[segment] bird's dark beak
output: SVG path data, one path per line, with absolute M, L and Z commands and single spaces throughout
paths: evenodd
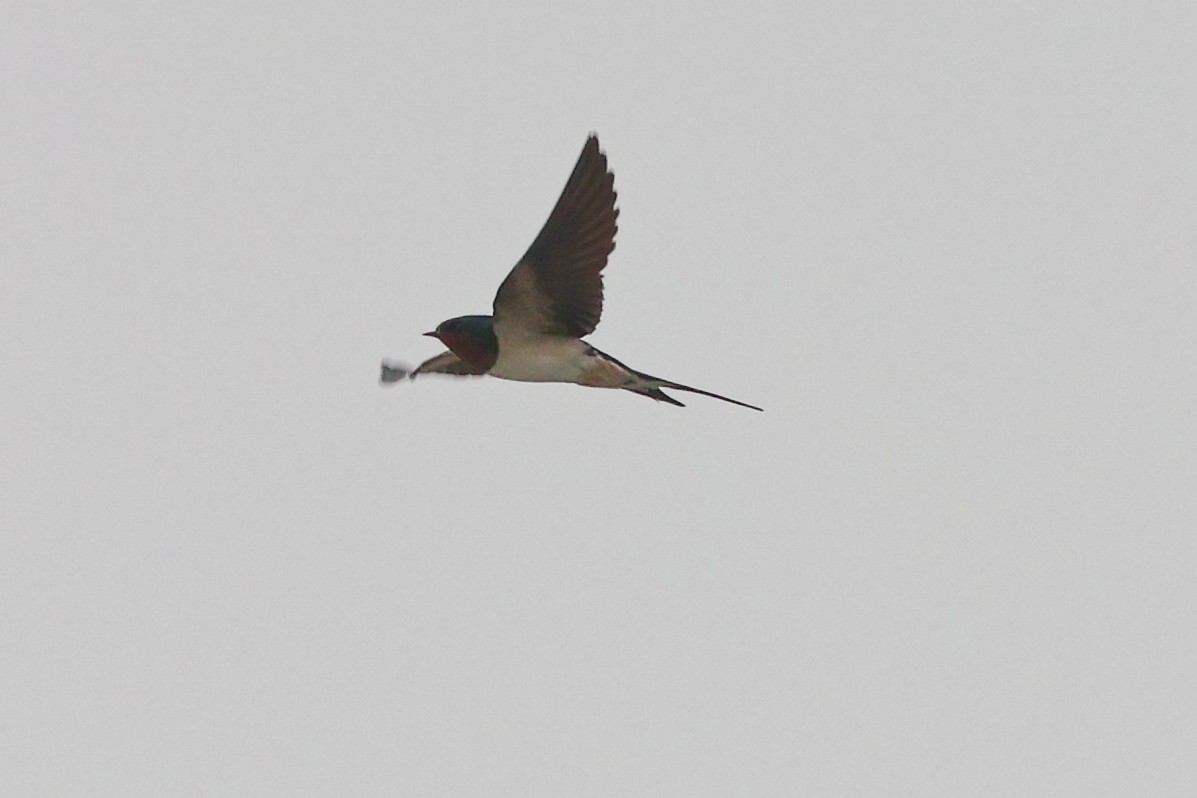
M 426 332 L 422 334 L 425 336 L 433 337 L 439 339 L 439 334 L 435 331 L 429 331 L 431 332 Z

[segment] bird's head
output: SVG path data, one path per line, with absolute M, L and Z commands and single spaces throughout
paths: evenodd
M 491 316 L 475 316 L 454 317 L 439 324 L 435 330 L 423 334 L 438 339 L 462 360 L 472 364 L 485 364 L 487 368 L 492 365 L 497 357 L 498 349 L 497 339 L 494 333 Z

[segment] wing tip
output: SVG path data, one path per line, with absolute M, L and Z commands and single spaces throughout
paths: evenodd
M 381 363 L 380 384 L 385 385 L 391 385 L 406 378 L 410 378 L 414 379 L 415 375 L 411 368 L 401 363 L 384 360 Z

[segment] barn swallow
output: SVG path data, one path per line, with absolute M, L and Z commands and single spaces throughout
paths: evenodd
M 707 396 L 756 410 L 761 408 L 714 393 L 636 371 L 581 339 L 596 330 L 603 307 L 602 272 L 614 248 L 618 214 L 614 181 L 596 135 L 590 135 L 558 201 L 538 236 L 498 289 L 493 304 L 493 315 L 469 315 L 448 319 L 426 334 L 439 340 L 449 349 L 412 369 L 384 360 L 382 364 L 381 382 L 386 384 L 428 373 L 463 376 L 484 375 L 523 382 L 562 382 L 594 387 L 623 389 L 680 407 L 684 404 L 662 391 L 662 387 Z

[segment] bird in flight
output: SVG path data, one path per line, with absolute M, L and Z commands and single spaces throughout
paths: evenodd
M 762 408 L 710 392 L 636 371 L 581 339 L 594 331 L 601 317 L 603 302 L 602 272 L 614 247 L 618 213 L 613 177 L 595 134 L 589 137 L 558 201 L 538 236 L 498 289 L 493 304 L 493 315 L 469 315 L 448 319 L 426 334 L 439 340 L 449 349 L 414 368 L 383 360 L 381 380 L 384 385 L 430 372 L 460 376 L 483 375 L 524 382 L 561 382 L 593 387 L 622 389 L 677 406 L 685 406 L 661 389 L 665 388 L 707 396 L 758 411 Z

